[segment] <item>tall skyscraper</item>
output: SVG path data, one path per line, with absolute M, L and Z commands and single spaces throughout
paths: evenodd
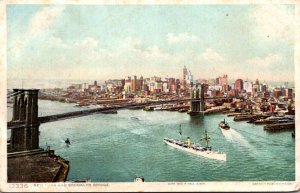
M 241 79 L 237 79 L 235 82 L 235 89 L 239 92 L 241 92 L 243 89 L 243 80 Z
M 252 82 L 250 81 L 244 81 L 244 88 L 248 94 L 248 92 L 251 93 L 252 93 Z
M 228 83 L 228 78 L 227 73 L 226 75 L 222 75 L 224 76 L 218 78 L 219 80 L 219 84 L 220 86 L 225 85 L 229 84 Z
M 135 76 L 132 76 L 131 81 L 131 91 L 135 93 L 137 90 L 137 76 L 133 75 Z
M 186 66 L 184 64 L 183 73 L 183 80 L 185 80 L 188 74 L 188 72 Z

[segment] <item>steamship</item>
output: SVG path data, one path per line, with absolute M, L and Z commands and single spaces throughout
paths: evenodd
M 211 138 L 207 135 L 207 131 L 205 129 L 205 135 L 201 140 L 205 141 L 206 145 L 204 147 L 197 143 L 191 143 L 190 138 L 191 137 L 187 137 L 187 141 L 183 142 L 182 140 L 174 139 L 164 138 L 164 142 L 168 145 L 181 150 L 208 158 L 222 161 L 226 161 L 226 155 L 225 153 L 212 151 L 212 147 L 208 145 Z M 180 126 L 180 132 L 179 130 L 180 136 L 182 135 L 181 127 Z

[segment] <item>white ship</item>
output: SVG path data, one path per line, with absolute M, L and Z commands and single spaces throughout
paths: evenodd
M 226 155 L 225 153 L 212 151 L 212 148 L 208 145 L 210 138 L 207 134 L 207 132 L 205 129 L 205 136 L 200 140 L 204 140 L 206 142 L 206 146 L 204 147 L 197 143 L 191 143 L 189 137 L 187 137 L 187 141 L 186 142 L 182 142 L 182 140 L 165 138 L 164 141 L 167 144 L 175 148 L 191 153 L 205 157 L 210 159 L 214 159 L 222 161 L 226 161 Z M 179 132 L 181 137 L 182 132 L 181 131 L 181 126 Z

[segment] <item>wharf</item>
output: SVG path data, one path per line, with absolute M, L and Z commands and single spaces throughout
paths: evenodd
M 260 115 L 248 114 L 246 115 L 236 115 L 233 120 L 236 121 L 250 121 L 252 122 L 259 119 L 264 119 L 270 117 L 269 115 Z
M 275 131 L 290 130 L 295 130 L 295 122 L 289 122 L 287 123 L 283 123 L 269 124 L 265 126 L 264 125 L 264 130 L 271 131 Z
M 227 115 L 228 117 L 240 115 L 249 115 L 249 113 L 228 113 Z
M 69 171 L 69 162 L 61 157 L 54 155 L 54 150 L 46 151 L 39 149 L 39 150 L 19 152 L 17 153 L 9 153 L 7 161 L 7 169 L 8 181 L 9 183 L 16 182 L 65 182 Z
M 210 109 L 206 109 L 204 112 L 205 116 L 207 114 L 220 113 L 221 113 L 228 108 L 221 106 L 218 107 L 215 107 Z

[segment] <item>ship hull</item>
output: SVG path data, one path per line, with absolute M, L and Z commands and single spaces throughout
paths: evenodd
M 219 153 L 207 150 L 208 151 L 204 151 L 196 150 L 192 148 L 187 148 L 177 145 L 173 143 L 171 143 L 166 140 L 163 141 L 168 145 L 181 150 L 184 151 L 197 155 L 202 156 L 207 158 L 212 159 L 223 161 L 226 161 L 226 154 L 222 153 Z
M 231 128 L 228 126 L 223 125 L 225 124 L 219 124 L 219 126 L 220 128 L 225 130 L 229 130 Z

